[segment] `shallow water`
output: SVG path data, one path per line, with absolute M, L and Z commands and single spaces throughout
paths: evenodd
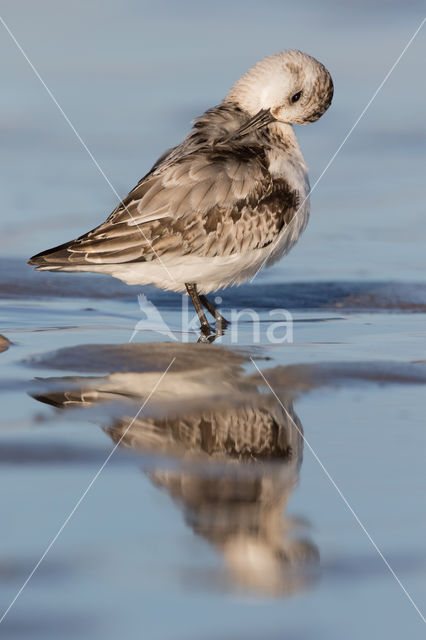
M 102 276 L 36 273 L 24 264 L 27 256 L 94 227 L 114 205 L 114 195 L 94 168 L 6 33 L 0 47 L 6 62 L 0 129 L 4 138 L 0 177 L 4 191 L 0 269 L 0 510 L 0 618 L 62 525 L 67 524 L 0 625 L 2 638 L 255 638 L 292 639 L 424 638 L 424 624 L 413 603 L 426 614 L 425 446 L 426 316 L 422 150 L 424 87 L 421 82 L 425 34 L 414 42 L 312 195 L 312 217 L 308 230 L 291 255 L 247 286 L 220 292 L 222 312 L 233 319 L 230 329 L 212 344 L 199 344 L 190 314 L 180 296 L 146 287 L 143 291 Z M 54 3 L 3 3 L 3 16 L 122 195 L 144 173 L 153 159 L 185 133 L 190 119 L 215 102 L 249 63 L 284 47 L 296 47 L 314 54 L 331 69 L 337 89 L 332 109 L 314 126 L 297 129 L 314 182 L 421 20 L 419 3 L 361 3 L 347 9 L 337 2 L 301 3 L 291 9 L 273 0 L 265 3 L 185 3 L 185 9 L 173 3 L 75 3 L 69 9 Z M 276 307 L 292 312 L 292 341 L 270 341 L 288 326 L 273 334 Z
M 97 278 L 87 277 L 87 297 L 63 299 L 34 288 L 32 297 L 2 298 L 4 332 L 12 344 L 1 355 L 2 522 L 1 600 L 6 607 L 122 435 L 121 443 L 3 623 L 6 637 L 136 637 L 142 627 L 147 637 L 296 637 L 371 637 L 378 632 L 397 638 L 409 627 L 411 638 L 423 637 L 422 621 L 322 469 L 326 468 L 418 606 L 425 602 L 424 493 L 424 392 L 426 380 L 425 314 L 412 306 L 396 310 L 335 307 L 336 282 L 313 308 L 294 309 L 294 344 L 281 344 L 253 344 L 251 321 L 241 322 L 238 345 L 227 334 L 213 345 L 195 344 L 195 333 L 183 344 L 141 327 L 133 344 L 128 339 L 141 313 L 133 297 L 90 297 Z M 155 301 L 171 329 L 177 328 L 180 318 L 179 300 L 158 295 Z M 131 423 L 161 375 L 174 358 L 171 368 L 138 417 Z M 239 289 L 234 303 L 241 308 L 252 287 Z M 266 328 L 271 324 L 262 302 L 257 308 Z M 273 388 L 272 393 L 250 356 Z

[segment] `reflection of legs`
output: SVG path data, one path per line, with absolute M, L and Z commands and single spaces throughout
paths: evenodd
M 216 321 L 220 326 L 221 330 L 227 327 L 229 323 L 218 311 L 214 304 L 210 301 L 209 301 L 205 295 L 200 295 L 199 298 L 201 302 L 210 314 L 214 317 Z
M 198 315 L 200 322 L 201 326 L 201 330 L 204 335 L 209 335 L 212 331 L 202 307 L 201 301 L 197 289 L 196 284 L 192 283 L 193 284 L 187 284 L 185 285 L 188 294 Z

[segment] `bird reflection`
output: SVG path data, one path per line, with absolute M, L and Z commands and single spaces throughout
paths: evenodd
M 243 373 L 244 356 L 223 350 L 216 351 L 209 364 L 200 366 L 200 345 L 186 345 L 193 353 L 193 359 L 185 353 L 185 362 L 178 365 L 179 371 L 170 370 L 158 390 L 157 400 L 150 404 L 150 413 L 143 411 L 136 419 L 132 418 L 152 388 L 153 375 L 158 369 L 154 362 L 149 372 L 148 351 L 144 355 L 143 371 L 114 372 L 111 366 L 108 376 L 43 380 L 44 385 L 71 384 L 71 389 L 50 390 L 33 397 L 58 407 L 75 406 L 97 408 L 96 419 L 113 441 L 121 446 L 151 454 L 154 464 L 146 473 L 155 486 L 168 493 L 183 512 L 185 521 L 194 533 L 210 543 L 224 558 L 224 578 L 229 586 L 264 595 L 287 595 L 308 586 L 317 577 L 318 551 L 314 544 L 300 536 L 300 523 L 284 514 L 298 480 L 303 450 L 303 428 L 293 408 L 291 394 L 279 389 L 279 400 L 260 386 L 259 382 Z

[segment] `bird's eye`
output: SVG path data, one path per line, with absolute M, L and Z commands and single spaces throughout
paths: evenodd
M 296 103 L 300 98 L 302 94 L 302 91 L 299 91 L 291 97 L 291 101 L 292 103 Z

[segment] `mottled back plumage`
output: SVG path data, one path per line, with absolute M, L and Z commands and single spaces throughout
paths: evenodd
M 297 208 L 298 194 L 282 179 L 273 180 L 268 171 L 265 148 L 270 143 L 268 135 L 262 130 L 241 141 L 221 142 L 227 135 L 241 126 L 246 118 L 240 109 L 232 105 L 221 105 L 208 111 L 195 122 L 193 131 L 183 144 L 174 149 L 159 161 L 100 226 L 63 246 L 58 251 L 38 256 L 46 264 L 101 264 L 134 261 L 149 261 L 166 254 L 209 256 L 226 255 L 264 247 L 271 243 L 284 225 L 289 223 Z

